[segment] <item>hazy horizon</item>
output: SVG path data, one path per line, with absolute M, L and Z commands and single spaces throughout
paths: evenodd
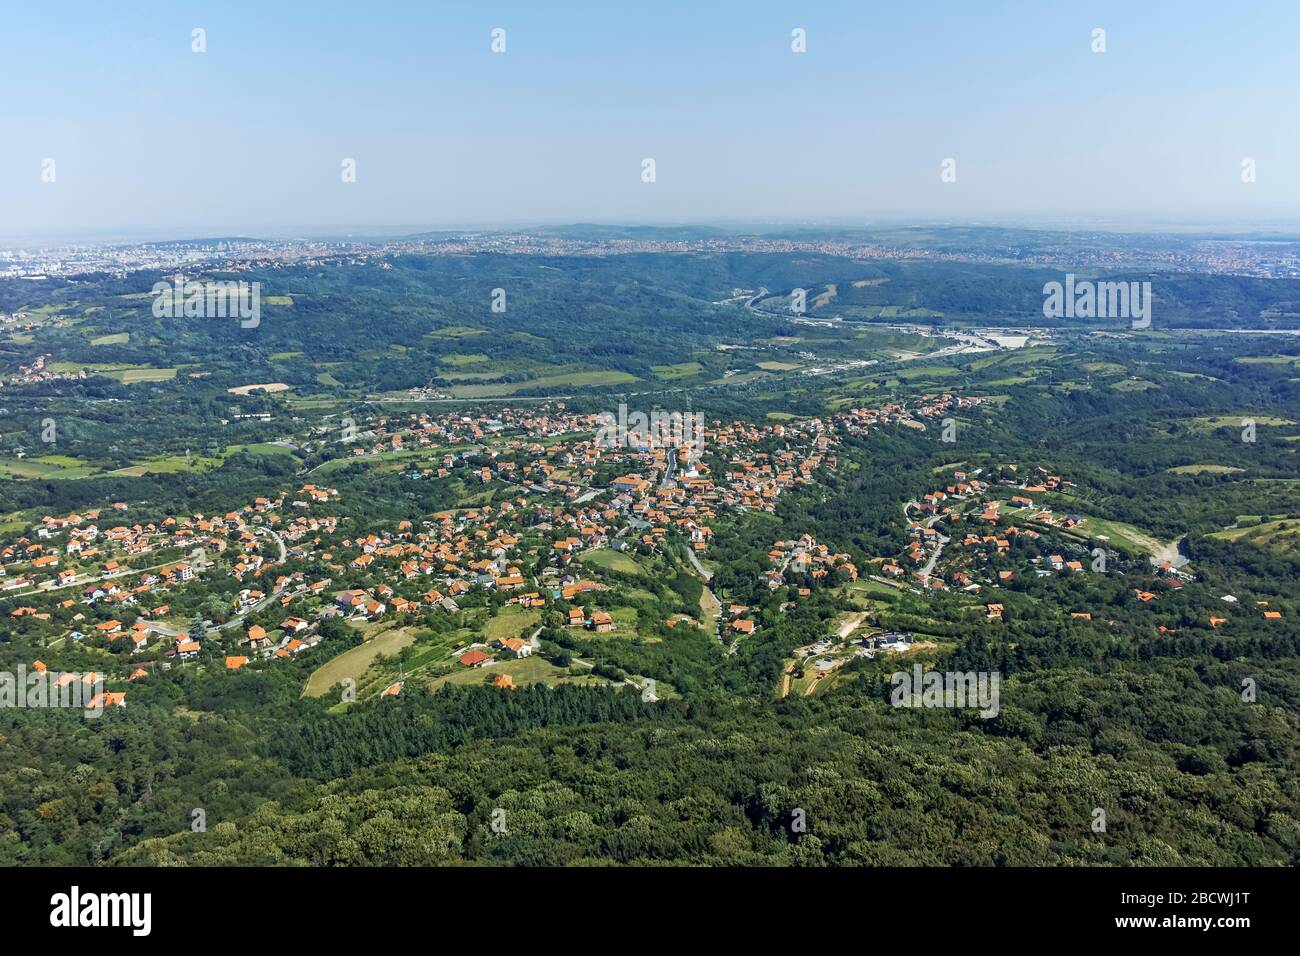
M 1204 236 L 1218 235 L 1300 242 L 1300 219 L 1273 222 L 1258 220 L 1247 222 L 1184 220 L 1131 220 L 1035 219 L 1001 220 L 994 217 L 944 220 L 902 216 L 865 221 L 853 220 L 782 221 L 760 220 L 749 222 L 731 220 L 597 221 L 564 220 L 509 223 L 494 222 L 464 223 L 276 226 L 203 230 L 166 227 L 64 231 L 46 234 L 0 235 L 0 247 L 9 251 L 87 245 L 122 245 L 229 239 L 273 241 L 389 241 L 429 234 L 539 232 L 568 228 L 714 229 L 738 237 L 766 234 L 793 235 L 799 231 L 871 230 L 992 228 L 1024 231 Z
M 988 10 L 941 2 L 919 23 L 905 11 L 830 2 L 811 11 L 780 3 L 543 10 L 512 2 L 464 9 L 401 2 L 384 7 L 291 3 L 272 11 L 244 1 L 225 5 L 142 3 L 127 11 L 76 1 L 63 5 L 54 31 L 48 7 L 10 10 L 0 42 L 0 70 L 13 94 L 1 124 L 8 148 L 0 157 L 0 236 L 7 241 L 68 241 L 95 236 L 170 238 L 358 235 L 588 223 L 808 225 L 988 224 L 1082 229 L 1159 224 L 1252 231 L 1300 229 L 1299 130 L 1289 121 L 1298 87 L 1292 60 L 1300 11 L 1282 3 L 1253 4 L 1249 15 L 1208 3 L 1154 3 L 1139 11 L 1111 1 L 1072 11 L 1013 1 Z M 806 30 L 806 53 L 791 50 L 794 29 Z M 496 28 L 505 30 L 505 53 L 491 52 Z M 193 52 L 193 29 L 202 27 L 205 52 Z M 343 182 L 343 162 L 355 160 L 355 182 Z M 1242 163 L 1253 160 L 1256 181 L 1243 183 Z M 642 181 L 645 158 L 655 160 L 654 182 Z M 955 182 L 941 177 L 945 160 L 955 160 Z M 1094 52 L 1096 28 L 1105 29 L 1105 52 Z

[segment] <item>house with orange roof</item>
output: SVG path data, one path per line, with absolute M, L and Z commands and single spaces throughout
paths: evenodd
M 531 642 L 520 638 L 508 638 L 504 639 L 499 639 L 494 643 L 509 656 L 516 659 L 530 656 L 532 652 L 532 647 Z
M 125 707 L 125 692 L 105 692 L 95 695 L 86 703 L 86 710 L 94 710 L 107 709 L 111 707 Z

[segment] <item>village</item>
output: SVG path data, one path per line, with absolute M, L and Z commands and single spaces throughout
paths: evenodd
M 212 641 L 228 670 L 300 655 L 321 643 L 321 623 L 333 618 L 356 626 L 415 619 L 431 612 L 451 614 L 493 592 L 508 607 L 540 611 L 555 604 L 565 608 L 565 627 L 614 634 L 620 626 L 597 599 L 606 586 L 581 558 L 594 552 L 657 555 L 672 542 L 702 576 L 716 521 L 753 512 L 773 512 L 784 491 L 814 484 L 821 469 L 835 470 L 839 438 L 893 425 L 912 427 L 978 401 L 943 394 L 908 409 L 899 403 L 799 421 L 706 423 L 701 439 L 673 446 L 656 435 L 631 432 L 612 444 L 597 437 L 599 416 L 570 413 L 562 404 L 479 413 L 382 417 L 344 431 L 341 441 L 347 460 L 396 466 L 408 481 L 455 480 L 474 492 L 473 503 L 381 527 L 359 528 L 337 488 L 306 480 L 219 515 L 154 515 L 126 502 L 63 517 L 44 516 L 31 531 L 0 547 L 0 596 L 20 599 L 7 616 L 52 653 L 73 646 L 102 648 L 127 683 L 152 672 L 204 658 L 204 645 Z M 768 587 L 779 587 L 786 572 L 855 581 L 859 571 L 850 559 L 806 538 L 774 545 Z M 470 640 L 454 659 L 464 669 L 531 655 L 538 645 L 534 639 Z M 755 622 L 734 606 L 716 619 L 717 638 L 730 646 L 754 632 Z M 303 440 L 320 440 L 320 429 Z

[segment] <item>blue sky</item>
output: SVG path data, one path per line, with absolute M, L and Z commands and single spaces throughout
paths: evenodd
M 102 233 L 180 235 L 565 222 L 1057 220 L 1068 222 L 1186 220 L 1268 226 L 1300 223 L 1299 3 L 1125 2 L 728 3 L 236 2 L 94 2 L 9 5 L 0 34 L 0 71 L 6 103 L 0 115 L 0 237 Z M 506 29 L 507 53 L 489 51 L 494 27 Z M 790 52 L 794 27 L 807 30 L 807 53 Z M 206 29 L 207 53 L 190 52 L 194 27 Z M 342 159 L 356 159 L 357 182 L 341 182 Z M 656 160 L 656 183 L 640 182 L 644 157 Z M 1244 158 L 1256 160 L 1257 182 L 1240 182 Z M 941 182 L 940 164 L 955 158 L 957 182 Z M 1106 53 L 1090 50 L 1095 27 L 1106 29 Z M 55 159 L 55 183 L 41 183 L 42 160 Z

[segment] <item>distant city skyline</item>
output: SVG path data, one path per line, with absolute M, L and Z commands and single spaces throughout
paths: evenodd
M 8 9 L 0 43 L 0 73 L 11 96 L 0 119 L 0 237 L 5 244 L 186 238 L 385 235 L 445 229 L 523 228 L 570 223 L 768 225 L 1017 224 L 1050 228 L 1300 230 L 1300 130 L 1292 121 L 1300 85 L 1294 66 L 1300 8 L 1277 1 L 1227 9 L 1211 2 L 1131 4 L 1103 1 L 1075 9 L 1015 0 L 986 8 L 957 2 L 926 5 L 927 13 L 855 3 L 660 4 L 622 9 L 558 4 L 283 3 L 270 10 L 246 0 L 220 5 L 155 1 L 120 8 L 86 3 Z

